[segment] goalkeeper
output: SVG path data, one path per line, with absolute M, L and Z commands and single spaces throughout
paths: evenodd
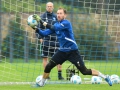
M 55 66 L 59 64 L 63 64 L 66 60 L 68 60 L 75 65 L 80 72 L 84 75 L 90 75 L 102 77 L 110 86 L 112 86 L 112 82 L 109 75 L 105 75 L 98 71 L 93 69 L 90 69 L 86 68 L 85 64 L 84 63 L 78 50 L 78 47 L 75 41 L 71 23 L 67 20 L 65 19 L 66 17 L 66 13 L 67 13 L 65 9 L 61 8 L 59 8 L 57 12 L 57 16 L 58 22 L 57 21 L 54 25 L 50 25 L 45 22 L 42 21 L 39 17 L 40 16 L 34 15 L 33 14 L 34 19 L 38 21 L 40 20 L 42 24 L 48 28 L 50 28 L 43 31 L 41 29 L 37 28 L 36 27 L 36 32 L 41 35 L 44 36 L 46 36 L 55 32 L 57 36 L 60 46 L 59 50 L 54 54 L 50 61 L 46 66 L 44 72 L 43 77 L 40 81 L 39 83 L 36 83 L 38 84 L 36 85 L 41 87 L 45 85 L 45 82 L 51 71 Z
M 57 50 L 59 47 L 59 42 L 58 41 L 55 33 L 52 34 L 44 37 L 43 36 L 43 40 L 40 35 L 37 35 L 40 40 L 40 41 L 42 44 L 42 52 L 43 64 L 44 70 L 48 62 L 48 58 L 49 54 L 50 56 L 54 56 L 53 55 Z M 46 12 L 41 15 L 42 20 L 46 21 L 48 23 L 53 25 L 57 20 L 57 18 L 55 14 L 54 15 L 53 10 L 54 6 L 52 2 L 48 2 L 46 5 Z M 64 78 L 62 76 L 62 65 L 58 64 L 60 65 L 57 65 L 58 75 L 58 80 L 63 80 Z M 37 26 L 43 29 L 47 28 L 46 27 L 40 24 L 41 25 Z M 50 77 L 47 78 L 50 79 Z

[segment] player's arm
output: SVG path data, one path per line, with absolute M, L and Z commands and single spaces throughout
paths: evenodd
M 30 26 L 35 30 L 36 35 L 37 33 L 38 35 L 43 37 L 51 34 L 55 32 L 54 31 L 49 29 L 43 30 L 42 30 L 37 26 L 39 25 L 36 26 L 35 24 L 34 26 Z M 41 17 L 36 14 L 33 15 L 34 21 L 35 19 L 38 23 L 39 21 L 42 22 Z
M 62 23 L 58 24 L 51 25 L 45 22 L 43 22 L 43 25 L 52 30 L 63 30 L 69 28 L 71 26 L 69 22 L 67 21 L 63 21 Z
M 41 19 L 41 17 L 36 14 L 33 15 L 34 20 L 38 21 L 36 22 L 41 22 L 39 23 L 45 27 L 50 28 L 48 29 L 52 30 L 54 29 L 53 25 L 48 24 L 44 21 Z
M 36 36 L 38 39 L 42 39 L 44 37 L 42 36 L 35 31 Z M 36 30 L 36 29 L 35 28 L 35 30 Z
M 45 27 L 39 20 L 39 28 L 44 29 L 45 29 Z M 40 16 L 42 21 L 44 21 L 46 16 L 46 14 L 43 14 Z
M 69 22 L 68 21 L 64 21 L 58 25 L 54 25 L 48 24 L 48 23 L 43 21 L 37 14 L 34 14 L 33 17 L 35 20 L 39 22 L 39 20 L 42 25 L 43 23 L 43 25 L 51 30 L 53 30 L 57 29 L 62 30 L 69 27 Z
M 34 14 L 33 17 L 38 23 L 38 25 L 33 27 L 32 27 L 35 31 L 37 38 L 41 40 L 40 41 L 41 43 L 42 39 L 45 35 L 42 35 L 37 32 L 39 32 L 38 29 L 39 27 L 39 31 L 41 29 L 45 29 L 45 27 L 42 23 L 41 25 L 41 21 L 43 17 L 43 15 L 39 16 L 36 14 Z
M 36 30 L 36 34 L 37 33 L 42 36 L 47 36 L 53 33 L 54 33 L 54 31 L 49 29 L 42 30 L 37 28 Z

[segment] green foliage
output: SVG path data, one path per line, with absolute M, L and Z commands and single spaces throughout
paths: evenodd
M 40 2 L 36 2 L 33 0 L 12 0 L 12 2 L 8 1 L 6 2 L 2 1 L 2 5 L 5 5 L 3 6 L 2 7 L 3 11 L 6 12 L 27 12 L 25 13 L 29 12 L 27 13 L 32 12 L 40 12 L 38 13 L 46 11 L 46 7 L 45 9 L 46 5 L 46 3 L 42 3 L 42 1 Z M 63 7 L 68 10 L 71 10 L 71 6 L 70 5 L 66 5 L 62 3 L 60 2 L 62 1 L 58 1 L 56 2 L 55 0 L 54 5 L 55 8 L 53 9 L 56 11 L 59 7 Z M 75 11 L 78 11 L 78 9 L 74 8 Z
M 10 53 L 14 53 L 12 54 L 14 58 L 23 58 L 25 53 L 28 53 L 28 52 L 31 53 L 31 52 L 34 53 L 35 53 L 35 45 L 32 44 L 28 39 L 26 35 L 28 35 L 25 33 L 27 33 L 21 25 L 21 19 L 19 15 L 17 13 L 15 20 L 10 20 L 9 22 L 8 31 L 8 35 L 4 39 L 2 43 L 2 47 L 3 51 L 2 49 L 3 53 L 1 53 L 5 56 L 10 56 Z M 27 48 L 26 46 L 27 52 L 25 51 L 25 50 L 25 43 L 27 43 Z
M 97 59 L 105 59 L 105 49 L 106 49 L 104 45 L 106 43 L 105 38 L 107 38 L 103 35 L 105 35 L 105 28 L 104 26 L 96 25 L 100 23 L 97 23 L 93 20 L 92 19 L 93 17 L 89 15 L 86 15 L 85 17 L 85 14 L 83 18 L 85 19 L 80 19 L 76 18 L 76 20 L 78 23 L 79 24 L 75 24 L 73 23 L 74 32 L 75 34 L 75 38 L 77 42 L 79 49 L 82 55 L 85 55 L 86 59 L 92 60 L 92 59 L 96 60 Z M 79 16 L 74 16 L 77 17 Z
M 95 8 L 102 8 L 103 4 L 97 4 L 97 3 L 109 3 L 109 6 L 107 6 L 107 4 L 106 5 L 106 6 L 103 7 L 106 8 L 108 7 L 108 8 L 111 12 L 114 8 L 115 10 L 115 11 L 119 9 L 120 7 L 119 5 L 114 5 L 116 4 L 120 4 L 120 1 L 118 0 L 109 0 L 111 1 L 107 0 L 108 1 L 100 0 L 91 0 L 93 1 L 87 0 L 80 0 L 80 2 L 79 2 L 76 0 L 51 0 L 53 3 L 54 1 L 55 9 L 55 10 L 59 7 L 61 6 L 66 8 L 67 10 L 71 10 L 72 8 L 76 11 L 80 11 L 80 9 L 84 9 L 84 7 L 86 8 L 84 12 L 95 12 L 98 10 Z M 46 6 L 46 2 L 50 1 L 49 0 L 11 0 L 13 1 L 9 0 L 2 0 L 2 10 L 6 12 L 17 12 L 15 11 L 20 12 L 37 12 L 44 11 L 47 9 L 43 8 Z M 86 2 L 88 3 L 85 3 Z
M 14 55 L 17 56 L 18 55 L 22 55 L 23 57 L 23 53 L 24 52 L 19 52 L 19 48 L 20 49 L 23 51 L 24 47 L 23 48 L 24 42 L 23 43 L 24 39 L 24 36 L 23 38 L 24 33 L 23 29 L 20 25 L 20 18 L 17 14 L 16 17 L 16 19 L 14 20 L 10 20 L 9 23 L 8 30 L 8 34 L 6 38 L 5 37 L 3 44 L 2 42 L 3 53 L 4 51 L 3 55 L 8 56 L 9 56 L 10 52 L 9 54 L 11 47 L 14 52 Z M 7 55 L 4 54 L 7 53 Z M 11 53 L 13 53 L 12 51 Z M 11 45 L 13 46 L 10 46 Z

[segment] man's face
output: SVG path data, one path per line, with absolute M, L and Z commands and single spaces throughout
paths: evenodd
M 66 18 L 66 15 L 62 9 L 61 9 L 57 11 L 57 17 L 58 21 L 60 21 Z
M 46 10 L 51 13 L 52 13 L 54 8 L 52 3 L 48 3 L 46 6 Z

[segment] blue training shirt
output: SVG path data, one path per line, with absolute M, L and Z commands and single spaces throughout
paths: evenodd
M 56 33 L 60 46 L 59 50 L 65 52 L 67 52 L 73 50 L 77 50 L 78 48 L 78 47 L 74 38 L 74 36 L 71 23 L 67 20 L 64 19 L 64 20 L 59 21 L 54 24 L 52 29 L 51 30 L 49 29 L 43 30 L 45 31 L 38 29 L 37 33 L 43 36 L 45 36 L 49 35 L 53 33 Z

